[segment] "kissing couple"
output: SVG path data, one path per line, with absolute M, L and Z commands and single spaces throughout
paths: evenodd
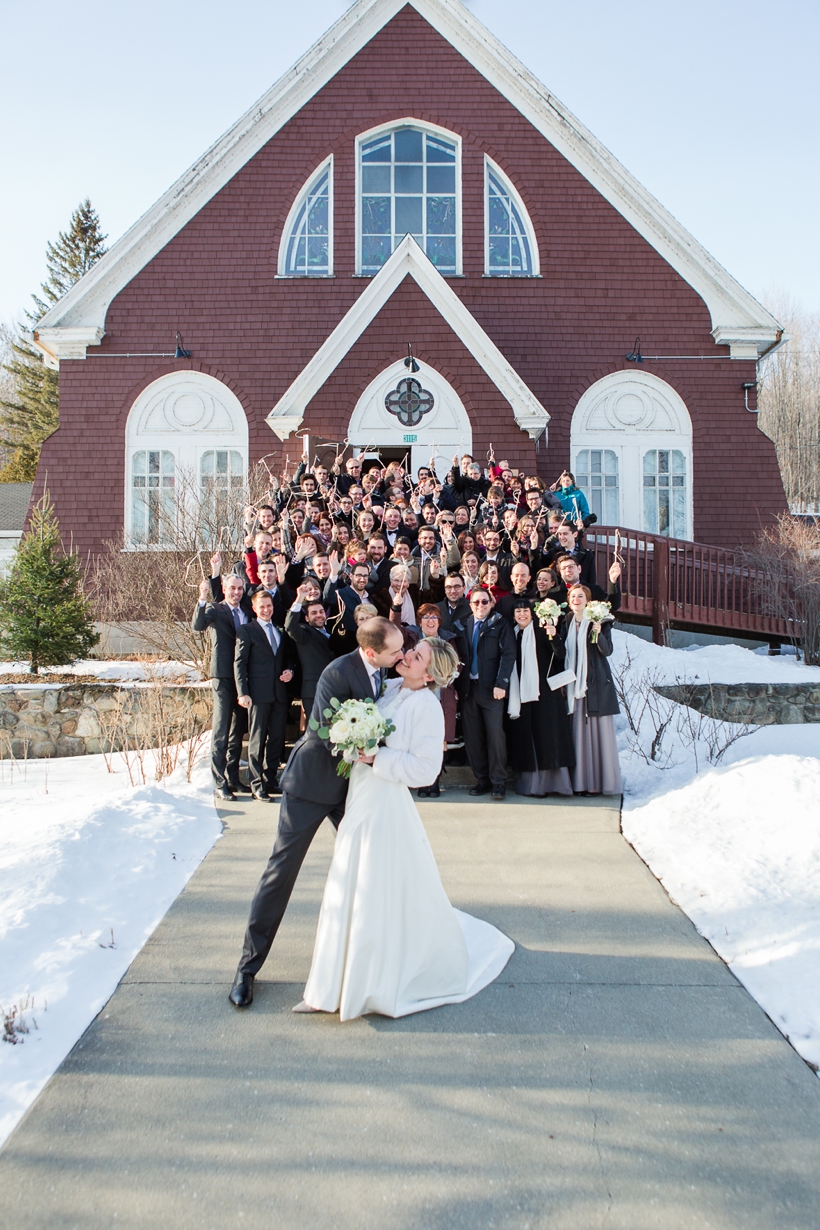
M 342 1022 L 371 1012 L 394 1018 L 472 997 L 500 975 L 515 948 L 513 942 L 491 925 L 453 908 L 444 890 L 430 844 L 410 791 L 437 779 L 443 761 L 444 713 L 433 689 L 448 686 L 460 667 L 454 650 L 443 640 L 428 637 L 404 653 L 402 631 L 386 619 L 374 616 L 358 625 L 358 648 L 328 665 L 319 680 L 311 717 L 320 724 L 331 701 L 373 700 L 395 729 L 371 755 L 360 755 L 347 780 L 340 775 L 328 741 L 309 727 L 296 744 L 281 778 L 282 796 L 275 846 L 253 898 L 242 954 L 229 998 L 238 1009 L 252 1004 L 254 980 L 269 953 L 308 849 L 325 816 L 337 827 L 337 838 L 323 898 L 311 967 L 302 1002 L 293 1011 L 339 1012 Z M 385 682 L 386 671 L 394 666 L 400 678 Z

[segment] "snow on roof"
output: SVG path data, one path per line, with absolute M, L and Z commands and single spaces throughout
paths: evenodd
M 28 510 L 33 484 L 29 483 L 0 483 L 0 532 L 22 532 Z

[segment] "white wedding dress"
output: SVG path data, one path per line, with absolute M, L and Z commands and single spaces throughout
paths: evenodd
M 312 964 L 304 995 L 306 1007 L 339 1015 L 342 1022 L 372 1012 L 395 1018 L 472 997 L 500 974 L 514 950 L 513 942 L 490 924 L 452 908 L 444 890 L 430 844 L 410 790 L 435 780 L 441 768 L 445 724 L 440 703 L 428 688 L 412 691 L 391 680 L 378 708 L 397 727 L 377 753 L 373 767 L 360 763 L 353 766 L 345 813 L 340 825 L 321 909 Z

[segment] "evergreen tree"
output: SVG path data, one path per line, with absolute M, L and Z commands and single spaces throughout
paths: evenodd
M 99 640 L 99 634 L 94 632 L 90 603 L 83 590 L 83 578 L 78 554 L 74 549 L 66 554 L 60 541 L 59 526 L 47 491 L 32 512 L 30 529 L 23 536 L 7 578 L 0 582 L 0 652 L 12 659 L 29 660 L 31 674 L 37 674 L 41 666 L 67 665 L 86 655 Z
M 0 398 L 0 441 L 11 453 L 10 459 L 0 472 L 0 482 L 34 481 L 42 444 L 59 426 L 58 373 L 46 367 L 41 354 L 21 336 L 12 342 L 12 360 L 3 367 L 13 380 L 14 395 Z M 26 314 L 32 327 L 105 253 L 105 241 L 96 212 L 87 198 L 72 214 L 68 230 L 60 233 L 56 243 L 48 242 L 46 255 L 48 275 L 41 287 L 44 298 L 33 295 L 35 310 Z

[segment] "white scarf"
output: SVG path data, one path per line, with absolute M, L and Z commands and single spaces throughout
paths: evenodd
M 567 708 L 569 715 L 574 712 L 575 701 L 584 698 L 587 692 L 587 641 L 590 624 L 584 617 L 578 625 L 573 615 L 569 614 L 570 624 L 566 644 L 566 669 L 574 672 L 576 678 L 567 684 Z
M 532 622 L 522 630 L 516 626 L 516 635 L 520 636 L 521 652 L 521 665 L 520 678 L 517 662 L 513 667 L 510 680 L 508 711 L 511 720 L 520 717 L 521 705 L 537 701 L 540 696 L 539 677 L 534 625 Z

